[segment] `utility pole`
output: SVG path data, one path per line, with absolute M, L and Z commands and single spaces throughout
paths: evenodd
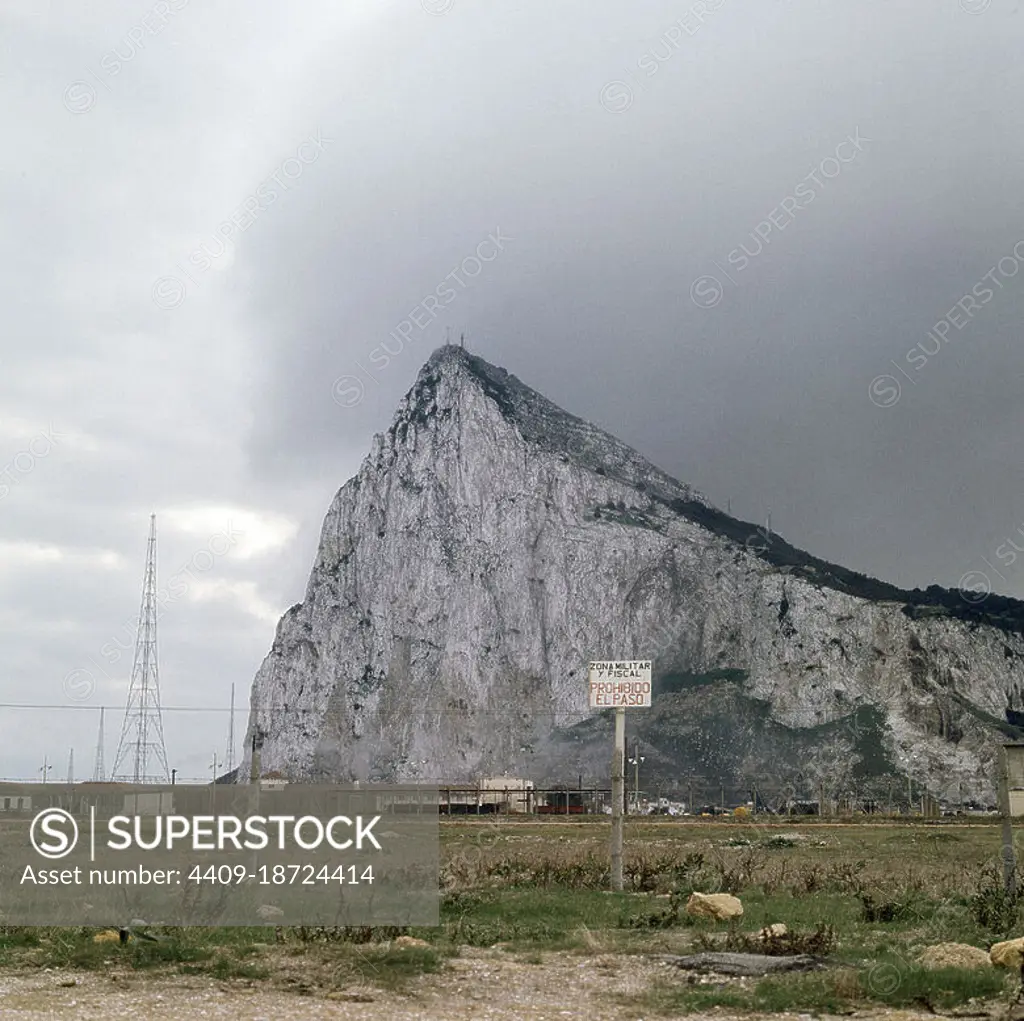
M 262 735 L 254 729 L 251 741 L 251 755 L 249 785 L 250 789 L 249 802 L 249 811 L 251 816 L 259 815 L 261 766 Z M 258 851 L 253 849 L 250 871 L 255 875 L 259 862 Z
M 210 814 L 216 814 L 215 806 L 216 802 L 216 796 L 218 764 L 217 754 L 214 750 L 211 767 L 212 773 L 212 780 L 210 790 Z
M 1017 893 L 1015 860 L 1009 791 L 1009 772 L 1008 751 L 1005 744 L 1001 750 L 999 762 L 998 788 L 999 808 L 1002 819 L 1002 861 L 1005 892 L 1011 898 L 1015 898 Z
M 226 770 L 229 772 L 235 767 L 234 744 L 234 717 L 235 695 L 235 686 L 232 682 L 231 689 L 229 720 L 227 743 L 227 751 L 225 761 Z
M 258 735 L 254 731 L 251 743 L 250 783 L 258 787 L 261 775 L 261 754 L 262 742 Z
M 67 784 L 70 786 L 74 784 L 74 749 L 72 748 L 69 753 Z
M 52 765 L 48 764 L 47 756 L 44 756 L 43 764 L 40 770 L 42 777 L 42 783 L 46 784 L 47 780 L 47 776 L 48 772 L 52 769 Z
M 95 755 L 93 775 L 93 782 L 103 782 L 105 778 L 104 753 L 104 708 L 100 706 L 100 712 L 98 734 Z
M 615 740 L 612 764 L 612 823 L 611 846 L 611 883 L 613 891 L 621 892 L 623 888 L 623 812 L 624 790 L 625 728 L 625 708 L 620 706 L 615 708 Z

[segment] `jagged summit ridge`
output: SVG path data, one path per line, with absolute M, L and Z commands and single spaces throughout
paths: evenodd
M 449 344 L 435 350 L 421 369 L 416 382 L 399 406 L 391 430 L 410 419 L 422 422 L 430 415 L 451 412 L 451 404 L 438 404 L 438 389 L 442 384 L 449 397 L 463 387 L 475 387 L 494 403 L 525 440 L 543 450 L 572 459 L 588 469 L 659 495 L 663 500 L 684 499 L 710 507 L 710 501 L 694 488 L 672 477 L 617 438 L 594 424 L 566 411 L 507 371 L 458 346 Z

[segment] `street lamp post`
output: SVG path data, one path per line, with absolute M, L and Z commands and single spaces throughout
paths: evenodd
M 212 777 L 212 782 L 210 788 L 210 812 L 214 815 L 215 807 L 218 762 L 216 752 L 214 752 L 211 765 Z
M 629 760 L 630 764 L 634 766 L 634 802 L 636 814 L 639 814 L 640 806 L 639 773 L 639 767 L 641 763 L 645 761 L 645 756 L 640 755 L 638 742 L 634 747 L 634 755 Z
M 914 756 L 910 754 L 898 756 L 900 763 L 904 766 L 907 776 L 908 798 L 908 814 L 913 814 L 913 804 L 912 767 L 914 763 Z

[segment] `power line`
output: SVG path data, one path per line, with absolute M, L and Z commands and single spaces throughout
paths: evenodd
M 0 703 L 0 709 L 55 710 L 82 710 L 89 711 L 114 709 L 118 706 L 102 705 L 47 704 L 34 703 Z M 161 706 L 161 712 L 216 712 L 229 713 L 231 709 L 221 706 Z M 309 709 L 301 709 L 287 710 L 277 706 L 258 707 L 265 711 L 297 711 L 312 712 L 317 710 Z
M 176 775 L 176 783 L 179 785 L 195 783 L 210 786 L 210 777 L 183 777 Z M 37 777 L 0 777 L 0 783 L 12 783 L 37 784 L 41 781 Z M 132 781 L 104 781 L 105 784 L 130 784 Z M 80 780 L 75 782 L 74 786 L 80 786 L 91 782 Z M 55 781 L 46 781 L 49 785 Z M 165 786 L 171 786 L 168 782 Z
M 498 709 L 476 709 L 468 713 L 460 709 L 423 707 L 402 710 L 405 716 L 441 715 L 460 716 L 504 715 L 510 712 L 525 712 L 521 704 L 517 702 Z M 0 709 L 48 710 L 84 710 L 91 711 L 117 707 L 105 706 L 65 704 L 6 703 L 0 701 Z M 305 713 L 326 714 L 326 708 L 304 707 L 290 707 L 278 705 L 253 705 L 251 711 L 284 715 Z M 223 706 L 161 706 L 161 713 L 231 713 L 231 708 Z M 529 718 L 554 718 L 575 714 L 575 710 L 564 710 L 558 711 L 529 709 Z M 812 726 L 823 726 L 811 710 L 806 710 L 804 717 Z M 839 725 L 850 720 L 852 713 L 827 721 L 825 725 Z M 605 713 L 611 710 L 600 710 Z
M 0 709 L 53 710 L 90 710 L 112 708 L 116 707 L 61 704 L 6 703 L 0 702 Z M 325 714 L 326 709 L 300 707 L 266 706 L 252 706 L 253 711 L 278 714 L 316 713 Z M 161 713 L 179 712 L 230 713 L 231 709 L 221 706 L 161 706 Z M 466 711 L 455 709 L 422 707 L 402 711 L 404 715 L 467 715 Z M 521 705 L 516 703 L 502 709 L 483 709 L 475 710 L 469 715 L 501 715 L 511 711 L 521 710 Z M 567 711 L 552 711 L 530 710 L 529 717 L 556 717 L 566 715 Z

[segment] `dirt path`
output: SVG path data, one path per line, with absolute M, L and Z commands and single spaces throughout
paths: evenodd
M 326 999 L 279 991 L 262 982 L 221 982 L 205 978 L 160 978 L 137 973 L 75 973 L 54 971 L 0 975 L 0 1017 L 5 1021 L 110 1021 L 117 1018 L 143 1018 L 147 1021 L 216 1021 L 449 1021 L 648 1021 L 638 1009 L 621 1006 L 616 997 L 641 992 L 652 980 L 679 974 L 663 965 L 631 957 L 546 954 L 541 964 L 530 964 L 497 950 L 467 950 L 444 973 L 417 979 L 406 996 L 355 985 Z M 871 1015 L 887 1021 L 924 1021 L 925 1016 L 900 1010 Z M 778 1021 L 809 1021 L 809 1015 L 772 1015 Z M 728 1021 L 724 1013 L 715 1011 L 715 1021 Z

